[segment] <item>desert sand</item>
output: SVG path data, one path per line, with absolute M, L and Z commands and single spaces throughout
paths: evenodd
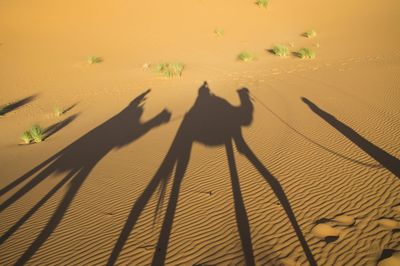
M 191 0 L 150 1 L 4 0 L 0 2 L 0 105 L 6 106 L 0 119 L 0 265 L 364 265 L 400 265 L 400 26 L 400 4 L 398 0 L 376 1 L 270 0 L 267 8 L 257 6 L 253 0 Z M 153 70 L 160 62 L 182 62 L 185 67 L 180 77 L 167 78 Z M 38 123 L 45 131 L 45 140 L 39 143 L 22 144 L 21 133 Z M 315 59 L 301 59 L 291 53 L 306 46 L 316 52 Z M 274 55 L 268 51 L 276 44 L 286 45 L 291 52 L 286 58 Z M 256 57 L 250 62 L 237 61 L 237 55 L 247 50 Z M 312 39 L 301 35 L 312 28 L 318 33 Z M 92 65 L 86 61 L 91 56 L 101 57 L 101 62 Z M 65 111 L 59 117 L 53 111 L 56 106 Z

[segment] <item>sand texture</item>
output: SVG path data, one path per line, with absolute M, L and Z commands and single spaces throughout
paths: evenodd
M 0 2 L 0 208 L 0 265 L 337 265 L 400 265 L 400 26 L 400 4 L 398 0 L 376 1 L 270 0 L 267 8 L 256 6 L 255 1 L 191 0 L 150 1 L 4 0 Z M 24 144 L 19 137 L 35 123 L 43 128 L 43 142 Z M 157 64 L 164 63 L 183 63 L 182 76 L 166 77 L 156 71 Z M 305 46 L 316 52 L 315 59 L 301 59 L 294 53 Z M 287 46 L 289 53 L 283 58 L 270 52 L 277 43 Z M 242 51 L 250 52 L 254 59 L 246 62 L 237 59 Z M 307 39 L 302 33 L 315 29 L 316 36 Z

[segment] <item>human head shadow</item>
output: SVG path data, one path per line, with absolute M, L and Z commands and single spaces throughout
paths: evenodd
M 0 237 L 0 244 L 5 241 L 60 189 L 66 185 L 66 192 L 55 209 L 44 227 L 33 242 L 19 259 L 16 264 L 21 265 L 27 262 L 48 238 L 57 227 L 83 183 L 97 163 L 112 150 L 120 148 L 129 144 L 141 137 L 152 129 L 160 125 L 169 121 L 171 114 L 165 109 L 151 119 L 145 122 L 140 120 L 144 110 L 143 105 L 146 96 L 150 91 L 150 89 L 135 98 L 126 108 L 108 120 L 87 133 L 71 144 L 13 182 L 0 191 L 0 195 L 2 195 L 26 181 L 26 183 L 0 205 L 0 211 L 2 211 L 18 200 L 46 178 L 55 173 L 61 173 L 64 177 L 19 220 Z
M 236 220 L 246 265 L 255 265 L 249 222 L 242 195 L 233 151 L 232 140 L 234 141 L 239 152 L 243 154 L 250 161 L 269 184 L 281 203 L 289 219 L 311 265 L 316 265 L 315 261 L 296 219 L 289 202 L 279 182 L 265 167 L 259 160 L 244 140 L 241 130 L 242 126 L 249 126 L 252 121 L 254 108 L 249 95 L 249 91 L 246 87 L 238 90 L 238 95 L 241 102 L 239 106 L 234 106 L 222 98 L 212 94 L 206 82 L 200 88 L 194 104 L 184 117 L 173 141 L 159 168 L 143 192 L 133 205 L 120 235 L 108 261 L 107 265 L 114 265 L 140 215 L 152 196 L 158 188 L 161 193 L 158 200 L 162 199 L 174 167 L 176 167 L 168 203 L 155 252 L 152 261 L 152 265 L 164 265 L 166 257 L 169 239 L 177 206 L 181 184 L 190 159 L 191 149 L 194 142 L 199 142 L 207 146 L 217 146 L 224 145 L 226 149 L 228 164 L 230 171 L 232 189 L 234 200 Z M 157 208 L 162 204 L 158 203 Z
M 329 124 L 342 134 L 375 160 L 399 178 L 400 178 L 400 160 L 395 157 L 376 145 L 369 141 L 358 133 L 353 129 L 344 123 L 339 120 L 331 114 L 323 110 L 311 101 L 305 97 L 301 97 L 301 99 L 312 111 L 323 119 Z
M 32 95 L 19 100 L 11 103 L 4 106 L 0 110 L 0 116 L 6 115 L 8 113 L 15 110 L 32 101 L 37 97 L 37 94 L 33 95 Z

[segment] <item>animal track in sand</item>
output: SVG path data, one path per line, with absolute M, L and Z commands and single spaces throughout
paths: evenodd
M 400 227 L 400 222 L 397 221 L 393 219 L 386 218 L 382 218 L 378 220 L 378 224 L 386 229 L 392 230 L 395 229 L 399 229 Z
M 400 251 L 398 251 L 391 249 L 384 249 L 382 253 L 380 259 L 379 257 L 377 266 L 396 266 L 400 265 Z
M 312 230 L 312 234 L 317 237 L 323 239 L 328 243 L 336 241 L 339 237 L 340 233 L 340 231 L 327 224 L 321 223 L 319 224 L 317 224 Z
M 322 218 L 316 221 L 316 224 L 312 230 L 312 234 L 317 237 L 320 238 L 324 239 L 325 242 L 328 243 L 336 241 L 340 236 L 344 234 L 341 229 L 336 228 L 333 226 L 342 226 L 349 227 L 354 225 L 355 223 L 355 218 L 351 216 L 341 214 L 339 215 L 338 215 L 333 218 Z
M 355 224 L 355 218 L 351 216 L 345 215 L 339 215 L 332 219 L 332 220 L 340 224 L 341 225 L 351 226 Z

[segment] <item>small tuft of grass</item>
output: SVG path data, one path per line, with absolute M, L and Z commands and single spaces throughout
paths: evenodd
M 169 78 L 171 78 L 177 76 L 181 76 L 185 66 L 184 65 L 184 64 L 179 62 L 175 62 L 171 63 L 165 62 L 166 63 L 161 63 L 157 65 L 156 66 L 155 71 Z
M 29 144 L 33 139 L 30 133 L 30 131 L 26 131 L 20 136 L 22 137 L 20 137 L 24 144 Z
M 224 29 L 220 28 L 216 28 L 214 31 L 214 34 L 219 37 L 222 37 L 225 33 Z
M 259 6 L 260 7 L 267 8 L 269 1 L 270 0 L 256 0 L 255 4 Z
M 317 34 L 315 30 L 309 30 L 303 33 L 303 35 L 304 37 L 309 38 L 314 38 Z
M 287 46 L 283 45 L 278 45 L 274 46 L 271 50 L 271 52 L 275 55 L 282 57 L 285 57 L 289 55 L 289 50 Z
M 91 56 L 87 59 L 88 65 L 89 63 L 91 65 L 100 63 L 104 60 L 100 57 L 96 56 Z
M 245 62 L 253 61 L 255 58 L 253 54 L 247 51 L 244 51 L 240 53 L 239 54 L 237 57 L 238 60 Z
M 302 48 L 293 54 L 297 55 L 296 56 L 302 59 L 308 58 L 306 59 L 313 59 L 317 56 L 316 55 L 315 51 L 309 48 Z
M 54 114 L 58 117 L 64 114 L 65 110 L 63 108 L 59 107 L 54 107 L 53 112 L 54 110 Z
M 29 131 L 29 132 L 31 136 L 33 141 L 36 143 L 42 142 L 44 139 L 44 130 L 38 125 L 33 125 Z

